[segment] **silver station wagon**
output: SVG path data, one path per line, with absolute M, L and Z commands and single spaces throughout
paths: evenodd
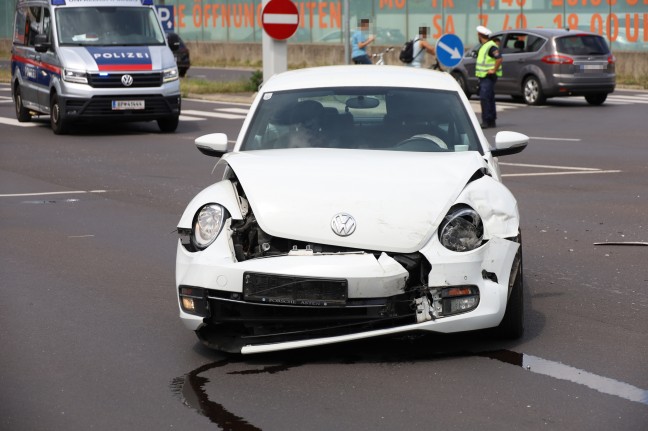
M 518 29 L 494 33 L 490 37 L 499 39 L 503 60 L 503 76 L 497 80 L 495 94 L 506 94 L 532 105 L 542 105 L 549 97 L 582 96 L 592 105 L 599 105 L 605 102 L 608 94 L 614 91 L 616 82 L 615 67 L 615 59 L 603 37 L 594 33 L 564 29 Z M 478 81 L 475 75 L 476 56 L 479 46 L 467 52 L 459 65 L 450 71 L 468 96 L 478 93 Z

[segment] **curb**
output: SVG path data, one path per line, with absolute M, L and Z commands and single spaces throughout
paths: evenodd
M 203 94 L 190 93 L 185 97 L 188 99 L 196 99 L 213 101 L 218 102 L 222 102 L 239 103 L 248 105 L 252 104 L 257 93 L 253 93 L 225 93 Z

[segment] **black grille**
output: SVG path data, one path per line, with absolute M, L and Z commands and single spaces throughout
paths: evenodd
M 348 293 L 347 280 L 343 279 L 328 279 L 267 274 L 245 272 L 244 277 L 243 293 L 245 301 L 261 302 L 271 304 L 302 305 L 313 306 L 326 306 L 345 305 Z
M 109 116 L 116 117 L 123 116 L 170 115 L 179 110 L 179 97 L 172 97 L 166 98 L 162 96 L 139 95 L 127 96 L 96 96 L 85 103 L 83 107 L 79 107 L 72 99 L 66 102 L 68 113 L 72 107 L 77 115 L 92 117 L 97 116 Z M 139 110 L 112 110 L 112 100 L 118 100 L 122 101 L 129 100 L 143 100 L 145 103 L 145 109 Z
M 154 73 L 128 73 L 133 79 L 133 83 L 131 86 L 127 87 L 122 84 L 121 79 L 124 73 L 108 73 L 107 75 L 103 76 L 97 73 L 88 74 L 89 78 L 89 84 L 95 88 L 133 88 L 160 87 L 162 84 L 162 74 L 158 72 Z

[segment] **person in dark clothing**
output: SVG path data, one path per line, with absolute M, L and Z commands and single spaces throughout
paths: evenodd
M 481 46 L 478 52 L 475 75 L 479 80 L 479 91 L 482 121 L 481 126 L 483 129 L 496 127 L 496 118 L 495 87 L 498 77 L 502 76 L 502 68 L 501 70 L 502 58 L 499 46 L 494 40 L 490 40 L 491 32 L 489 29 L 483 26 L 478 26 L 477 29 L 478 36 Z

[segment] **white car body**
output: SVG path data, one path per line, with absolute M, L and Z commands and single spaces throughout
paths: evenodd
M 223 179 L 202 191 L 189 204 L 177 226 L 181 237 L 177 246 L 176 281 L 180 318 L 206 345 L 227 351 L 253 353 L 305 347 L 413 331 L 460 332 L 501 326 L 512 292 L 518 295 L 503 332 L 508 336 L 521 336 L 522 324 L 521 304 L 522 280 L 519 216 L 515 198 L 501 182 L 496 156 L 519 152 L 527 145 L 528 137 L 512 132 L 500 132 L 491 149 L 467 100 L 453 78 L 445 73 L 401 67 L 335 66 L 294 71 L 276 75 L 261 87 L 232 151 L 226 154 L 227 138 L 219 133 L 196 139 L 197 148 L 209 155 L 222 156 L 218 163 L 224 167 Z M 436 124 L 434 117 L 448 114 L 431 106 L 425 123 L 446 135 L 441 145 L 428 134 L 420 134 L 388 147 L 375 148 L 366 130 L 381 134 L 414 126 L 404 125 L 414 114 L 389 126 L 387 117 L 399 114 L 394 101 L 401 88 L 421 96 L 420 102 L 448 103 L 459 122 Z M 262 106 L 290 99 L 296 90 L 308 92 L 338 120 L 354 117 L 354 121 L 326 129 L 321 121 L 310 133 L 338 133 L 335 140 L 305 148 L 294 148 L 288 143 L 299 131 L 276 106 L 271 109 Z M 438 232 L 458 231 L 447 226 L 457 220 L 477 227 L 478 243 L 462 252 L 446 248 Z M 203 228 L 197 221 L 202 208 L 212 204 L 224 209 L 221 223 L 208 216 L 207 236 L 216 225 L 218 232 L 204 248 L 196 238 L 196 229 L 202 239 Z M 304 97 L 282 104 L 294 112 Z M 268 135 L 279 135 L 272 148 L 263 147 Z M 353 139 L 339 137 L 345 127 L 356 133 Z M 265 118 L 270 118 L 260 133 L 256 123 Z M 443 238 L 451 242 L 463 234 L 452 233 Z M 366 90 L 370 94 L 385 94 L 384 98 L 361 95 Z

